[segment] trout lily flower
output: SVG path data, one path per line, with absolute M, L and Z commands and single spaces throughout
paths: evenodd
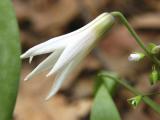
M 107 13 L 103 13 L 100 15 L 92 21 L 83 27 L 77 30 L 67 34 L 53 38 L 45 42 L 35 46 L 31 48 L 19 57 L 23 58 L 21 59 L 28 58 L 29 58 L 29 62 L 31 62 L 33 57 L 37 55 L 41 55 L 47 53 L 51 53 L 48 57 L 37 66 L 31 73 L 26 76 L 25 80 L 31 79 L 34 76 L 46 70 L 50 70 L 48 74 L 45 76 L 49 76 L 54 74 L 56 75 L 55 82 L 49 94 L 46 98 L 47 99 L 52 98 L 50 97 L 54 96 L 61 86 L 64 80 L 72 73 L 75 68 L 85 56 L 86 57 L 89 53 L 96 45 L 98 41 L 112 26 L 114 22 L 114 18 L 111 14 Z

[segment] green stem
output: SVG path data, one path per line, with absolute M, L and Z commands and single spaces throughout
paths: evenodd
M 149 93 L 143 95 L 145 96 L 149 96 L 156 95 L 160 95 L 160 92 L 155 92 L 157 93 Z
M 143 43 L 141 39 L 136 33 L 129 23 L 128 22 L 127 20 L 122 13 L 118 12 L 111 12 L 112 15 L 119 18 L 122 23 L 123 23 L 130 33 L 135 39 L 136 41 L 145 52 L 148 57 L 150 57 L 150 58 L 153 62 L 159 66 L 160 66 L 160 61 L 151 54 L 150 53 Z
M 102 77 L 107 77 L 115 81 L 123 86 L 133 93 L 133 94 L 137 96 L 138 95 L 144 96 L 143 98 L 142 98 L 145 103 L 158 113 L 160 114 L 160 105 L 156 103 L 151 99 L 147 96 L 145 96 L 143 95 L 145 94 L 143 94 L 133 87 L 127 83 L 126 84 L 125 80 L 121 80 L 114 77 L 106 73 L 105 74 L 101 74 Z

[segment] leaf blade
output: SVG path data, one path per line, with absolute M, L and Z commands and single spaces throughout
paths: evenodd
M 98 91 L 97 92 L 93 105 L 91 113 L 91 118 L 89 119 L 94 120 L 121 120 L 120 117 L 120 116 L 114 103 L 111 96 L 110 95 L 110 94 L 104 85 L 101 85 Z
M 1 0 L 0 5 L 0 57 L 1 55 L 0 64 L 0 70 L 1 68 L 0 77 L 0 120 L 8 120 L 12 119 L 12 115 L 15 104 L 17 93 L 19 80 L 20 72 L 20 57 L 19 59 L 20 53 L 20 46 L 18 40 L 19 42 L 19 33 L 16 20 L 15 14 L 14 14 L 12 5 L 10 0 Z

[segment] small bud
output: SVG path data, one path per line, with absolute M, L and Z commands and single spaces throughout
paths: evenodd
M 159 77 L 159 73 L 157 69 L 154 67 L 156 66 L 154 66 L 152 71 L 150 75 L 150 84 L 153 85 L 158 81 Z
M 152 54 L 153 47 L 154 49 L 157 45 L 153 43 L 149 43 L 147 46 L 148 52 L 149 50 Z
M 129 104 L 131 104 L 134 108 L 138 106 L 140 103 L 142 99 L 142 97 L 143 96 L 139 95 L 137 96 L 136 96 L 127 100 Z
M 134 53 L 130 54 L 130 56 L 128 58 L 129 61 L 138 61 L 144 58 L 145 55 L 142 53 Z
M 154 54 L 159 54 L 160 52 L 160 46 L 156 46 L 152 49 L 151 53 Z

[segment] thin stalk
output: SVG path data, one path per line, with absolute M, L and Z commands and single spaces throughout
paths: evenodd
M 136 95 L 140 95 L 144 97 L 142 98 L 145 103 L 158 113 L 160 114 L 160 105 L 156 103 L 151 99 L 147 96 L 143 96 L 145 95 L 143 94 L 139 91 L 127 83 L 126 84 L 125 80 L 121 80 L 114 77 L 108 74 L 102 74 L 101 73 L 102 77 L 107 77 L 113 79 L 111 80 L 115 80 L 115 81 L 123 86 L 135 95 L 138 96 Z
M 149 93 L 143 95 L 145 96 L 151 96 L 156 95 L 160 95 L 160 92 L 155 92 L 157 93 Z
M 153 55 L 149 52 L 151 51 L 148 51 L 148 50 L 143 43 L 141 39 L 134 30 L 128 22 L 127 20 L 122 13 L 118 12 L 111 12 L 112 15 L 119 18 L 122 23 L 123 23 L 130 33 L 135 39 L 136 41 L 139 45 L 144 51 L 149 58 L 156 64 L 159 66 L 160 66 L 160 62 L 156 57 L 152 56 Z

